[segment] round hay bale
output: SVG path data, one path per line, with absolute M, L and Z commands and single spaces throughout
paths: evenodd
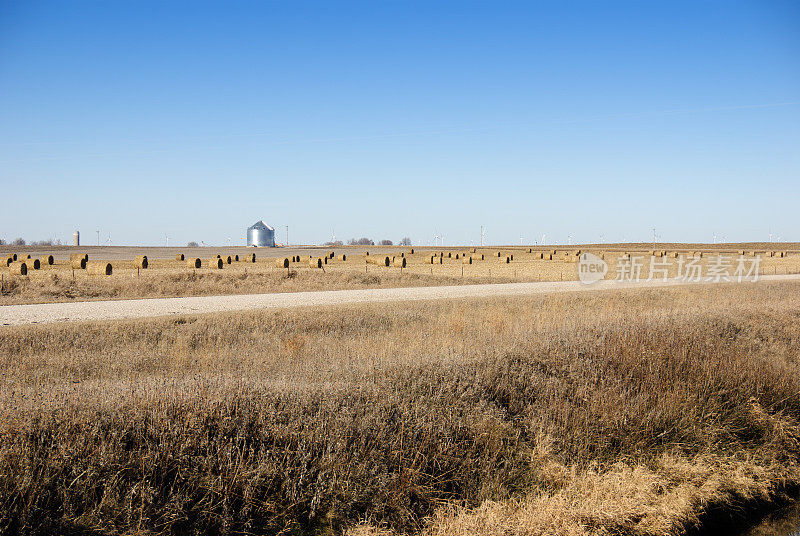
M 217 258 L 221 258 L 221 255 L 219 254 L 216 255 Z
M 38 270 L 41 268 L 41 263 L 39 259 L 29 259 L 25 261 L 29 268 L 29 269 Z
M 112 264 L 104 261 L 94 261 L 87 263 L 86 268 L 88 274 L 93 275 L 103 275 L 108 276 L 112 275 L 113 269 Z
M 8 256 L 6 259 L 5 263 L 7 267 L 14 261 L 12 256 Z
M 87 263 L 89 259 L 88 254 L 75 253 L 71 253 L 73 254 L 70 254 L 70 258 L 71 264 L 73 260 L 83 258 Z M 16 260 L 16 254 L 13 259 Z
M 177 261 L 184 261 L 185 259 L 185 257 L 183 253 L 177 253 L 175 259 Z
M 282 259 L 277 259 L 276 262 L 276 266 L 280 268 L 288 268 L 290 264 L 290 262 L 289 258 L 284 258 Z
M 342 254 L 337 258 L 341 261 L 346 261 L 347 259 L 347 258 L 346 254 Z
M 394 259 L 394 266 L 396 267 L 405 268 L 407 263 L 407 261 L 405 257 L 398 257 Z
M 13 261 L 17 261 L 18 259 L 18 257 L 16 253 L 12 254 L 12 259 Z
M 462 259 L 462 264 L 470 264 L 470 266 L 473 262 L 473 260 L 471 256 L 464 255 Z
M 410 248 L 408 252 L 413 255 L 415 252 L 416 251 L 412 248 Z
M 31 254 L 26 254 L 28 255 L 24 255 L 24 259 L 32 259 Z
M 312 268 L 322 268 L 323 264 L 323 262 L 321 258 L 317 258 L 315 259 L 313 258 L 309 260 L 309 266 Z
M 448 252 L 448 258 L 452 258 L 452 252 Z
M 146 255 L 140 255 L 135 257 L 134 263 L 134 267 L 136 268 L 143 269 L 147 269 L 149 265 L 149 263 L 148 259 Z
M 25 276 L 28 272 L 28 267 L 26 262 L 20 261 L 13 261 L 8 267 L 10 273 L 12 274 Z
M 335 257 L 335 253 L 334 251 L 330 251 L 328 254 L 328 258 L 330 259 L 334 259 Z
M 84 256 L 80 256 L 70 260 L 70 262 L 72 269 L 85 269 L 87 264 L 87 260 Z
M 509 257 L 512 262 L 514 259 L 514 257 L 512 253 Z
M 500 258 L 501 258 L 502 255 L 500 251 L 497 252 L 497 257 Z
M 188 259 L 186 262 L 187 267 L 198 269 L 196 268 L 201 268 L 202 264 L 202 262 L 200 258 L 196 258 L 192 259 Z
M 506 265 L 507 264 L 511 262 L 511 261 L 510 257 L 507 256 L 505 260 Z
M 387 256 L 385 256 L 382 261 L 382 263 L 385 267 L 389 267 L 391 263 L 390 258 Z
M 50 265 L 50 266 L 54 264 L 54 259 L 53 255 L 46 255 L 41 257 L 40 261 L 42 265 Z
M 256 254 L 254 253 L 250 253 L 245 257 L 245 261 L 248 262 L 255 263 L 256 261 Z
M 469 250 L 469 253 L 476 253 L 476 249 L 475 247 L 471 247 Z
M 237 254 L 235 255 L 234 256 L 234 260 L 235 262 L 239 262 L 240 258 L 239 260 L 239 255 Z
M 459 259 L 459 255 L 460 254 L 456 253 L 455 258 L 457 260 Z
M 219 256 L 217 257 L 211 258 L 209 261 L 208 267 L 212 269 L 223 269 L 224 263 L 223 258 L 222 260 Z
M 226 264 L 232 264 L 232 258 L 229 254 L 225 259 Z

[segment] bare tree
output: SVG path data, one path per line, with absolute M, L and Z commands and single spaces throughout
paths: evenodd
M 409 237 L 405 237 L 401 239 L 399 243 L 400 246 L 411 246 L 412 244 L 411 240 Z
M 12 245 L 18 246 L 22 246 L 26 245 L 26 241 L 22 238 L 16 238 L 12 243 Z
M 353 238 L 349 240 L 348 241 L 348 245 L 374 245 L 374 241 L 368 238 L 364 237 L 357 239 L 357 240 Z
M 393 245 L 393 243 L 392 241 L 387 239 L 384 239 L 379 242 L 379 245 L 385 246 L 389 246 Z
M 188 241 L 187 247 L 196 248 L 194 247 L 199 247 L 199 245 L 198 243 L 194 241 L 190 241 L 189 243 Z

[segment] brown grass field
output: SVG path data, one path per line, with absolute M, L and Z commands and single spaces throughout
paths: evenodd
M 765 283 L 514 298 L 286 310 L 99 323 L 0 328 L 3 383 L 0 400 L 0 534 L 319 534 L 530 535 L 549 534 L 666 535 L 720 522 L 719 512 L 745 517 L 751 506 L 773 504 L 800 484 L 800 283 Z
M 477 254 L 483 254 L 485 258 L 465 265 L 461 257 L 471 255 L 468 248 L 415 248 L 415 254 L 408 254 L 408 248 L 390 247 L 367 248 L 375 256 L 405 256 L 408 262 L 404 269 L 367 264 L 363 248 L 269 249 L 256 251 L 257 263 L 233 262 L 220 270 L 209 268 L 209 258 L 239 254 L 242 259 L 254 250 L 246 248 L 196 248 L 186 258 L 199 257 L 203 263 L 200 269 L 189 267 L 185 261 L 175 261 L 176 248 L 57 248 L 29 252 L 35 257 L 50 253 L 56 257 L 55 264 L 29 271 L 27 276 L 13 275 L 7 267 L 1 268 L 0 305 L 81 300 L 213 295 L 365 288 L 424 286 L 501 282 L 577 280 L 577 264 L 564 261 L 562 252 L 587 251 L 603 255 L 609 264 L 607 279 L 616 278 L 616 259 L 625 252 L 641 257 L 643 278 L 648 275 L 651 250 L 645 244 L 578 247 L 533 248 L 535 253 L 528 253 L 529 247 L 478 248 Z M 666 244 L 658 249 L 689 256 L 698 251 L 704 252 L 701 262 L 706 268 L 718 252 L 735 259 L 740 251 L 762 252 L 761 274 L 800 273 L 800 249 L 785 243 L 777 250 L 774 244 L 718 245 Z M 91 275 L 85 270 L 74 270 L 68 262 L 69 252 L 79 251 L 90 253 L 90 261 L 104 260 L 113 263 L 113 275 Z M 317 258 L 330 251 L 347 254 L 347 260 L 331 259 L 321 270 L 309 267 L 309 256 Z M 148 269 L 137 270 L 133 258 L 142 251 L 151 254 Z M 276 258 L 299 256 L 287 269 L 276 267 Z M 558 251 L 553 260 L 540 260 L 538 253 Z M 432 253 L 445 254 L 442 263 L 429 264 Z M 790 251 L 787 257 L 768 257 L 768 251 Z M 671 259 L 670 277 L 676 274 L 675 258 Z M 20 256 L 30 253 L 23 248 L 14 248 Z M 0 249 L 0 257 L 4 258 L 12 249 Z M 513 255 L 513 261 L 506 263 L 506 258 Z

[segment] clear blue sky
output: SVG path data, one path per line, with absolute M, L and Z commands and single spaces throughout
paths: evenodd
M 482 223 L 489 243 L 532 243 L 546 233 L 548 242 L 651 241 L 653 226 L 664 241 L 711 241 L 714 234 L 729 241 L 766 241 L 769 231 L 785 240 L 800 240 L 800 2 L 347 2 L 1 1 L 0 6 L 0 179 L 2 183 L 1 238 L 70 239 L 75 228 L 93 243 L 98 229 L 116 244 L 152 244 L 197 242 L 241 244 L 246 226 L 259 219 L 278 228 L 281 241 L 289 224 L 291 242 L 311 243 L 362 236 L 429 243 L 437 230 L 447 244 L 477 242 Z

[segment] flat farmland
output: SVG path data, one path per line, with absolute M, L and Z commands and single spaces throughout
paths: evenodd
M 659 244 L 656 251 L 646 244 L 591 244 L 576 246 L 533 247 L 529 246 L 419 248 L 391 247 L 353 247 L 243 248 L 53 247 L 42 248 L 0 247 L 0 258 L 16 254 L 19 259 L 53 256 L 54 265 L 43 264 L 39 270 L 29 269 L 27 275 L 15 274 L 13 265 L 0 268 L 1 281 L 0 304 L 42 303 L 63 301 L 242 294 L 371 288 L 390 288 L 424 286 L 577 280 L 578 275 L 575 253 L 579 251 L 597 254 L 609 265 L 605 279 L 616 279 L 619 258 L 629 254 L 641 267 L 640 278 L 650 277 L 651 261 L 660 270 L 655 276 L 676 277 L 679 258 L 687 262 L 695 257 L 705 274 L 720 254 L 729 260 L 731 274 L 742 251 L 749 266 L 757 253 L 761 259 L 759 269 L 761 274 L 778 275 L 800 273 L 800 244 L 748 244 Z M 69 256 L 74 253 L 88 254 L 90 261 L 103 261 L 112 264 L 112 275 L 94 275 L 71 266 Z M 212 268 L 210 260 L 218 255 L 233 259 L 221 269 Z M 200 259 L 201 267 L 195 268 L 174 259 L 180 253 L 187 259 Z M 145 254 L 149 260 L 147 269 L 136 268 L 134 257 Z M 311 267 L 309 260 L 325 258 L 321 268 Z M 289 258 L 288 268 L 278 267 L 277 260 Z M 256 262 L 246 262 L 245 257 L 256 254 Z M 367 263 L 369 257 L 378 264 Z

